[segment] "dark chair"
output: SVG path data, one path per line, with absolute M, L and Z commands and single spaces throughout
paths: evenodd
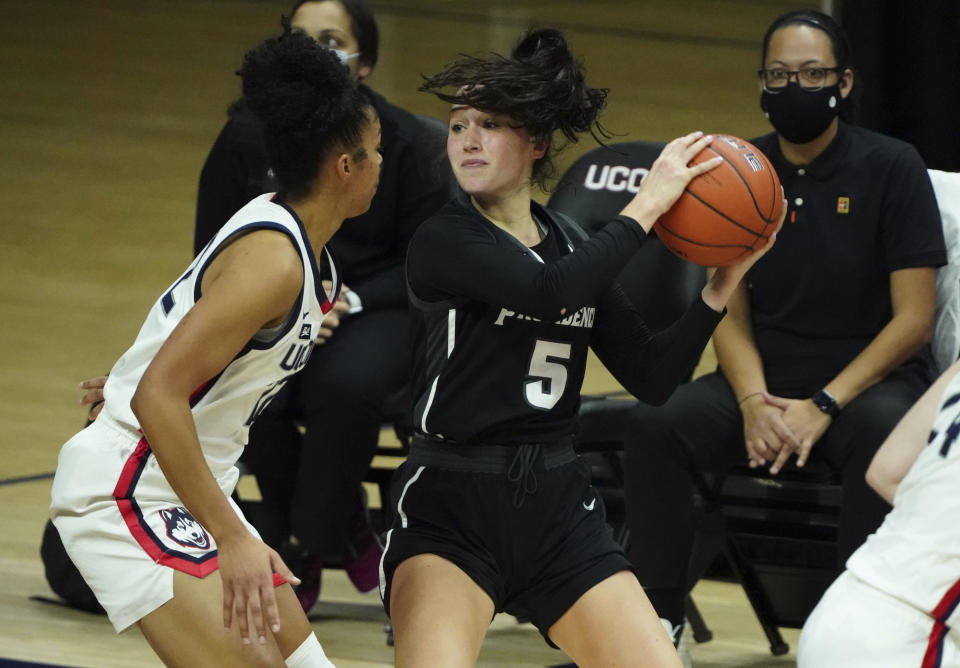
M 839 474 L 815 458 L 800 470 L 791 460 L 777 476 L 770 476 L 766 470 L 737 466 L 724 475 L 699 474 L 694 478 L 703 511 L 719 523 L 717 535 L 726 566 L 742 587 L 768 640 L 772 655 L 786 654 L 790 649 L 779 632 L 779 627 L 800 628 L 825 591 L 840 572 L 838 564 L 838 530 L 843 491 Z M 702 561 L 700 568 L 692 569 L 696 578 L 705 571 Z

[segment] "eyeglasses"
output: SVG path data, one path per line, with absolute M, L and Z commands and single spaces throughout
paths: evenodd
M 820 90 L 824 87 L 829 73 L 838 73 L 845 68 L 839 67 L 810 67 L 792 71 L 781 68 L 761 69 L 757 71 L 765 91 L 775 93 L 782 91 L 787 85 L 791 77 L 795 77 L 798 84 L 803 88 L 810 91 Z

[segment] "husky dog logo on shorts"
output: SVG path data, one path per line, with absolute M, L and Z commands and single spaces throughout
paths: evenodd
M 184 547 L 193 547 L 203 549 L 210 547 L 210 540 L 205 530 L 184 507 L 179 506 L 159 511 L 165 523 L 167 535 L 173 540 Z

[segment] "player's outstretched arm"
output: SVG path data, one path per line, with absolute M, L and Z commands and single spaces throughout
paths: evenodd
M 866 473 L 867 483 L 892 506 L 898 486 L 927 443 L 937 409 L 949 383 L 960 370 L 960 360 L 945 371 L 903 417 L 876 453 Z M 956 404 L 951 410 L 960 410 L 960 404 Z

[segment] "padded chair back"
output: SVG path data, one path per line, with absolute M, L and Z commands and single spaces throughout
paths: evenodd
M 547 203 L 547 207 L 564 213 L 580 224 L 588 234 L 593 234 L 620 212 L 638 191 L 640 182 L 663 148 L 664 144 L 638 141 L 617 143 L 591 150 L 573 163 L 563 176 L 556 190 Z M 655 236 L 651 236 L 625 267 L 619 276 L 619 282 L 644 319 L 654 328 L 665 327 L 680 317 L 697 296 L 705 281 L 705 269 L 681 259 L 668 250 Z
M 935 324 L 932 347 L 937 366 L 942 373 L 960 356 L 960 173 L 928 170 L 933 185 L 942 220 L 944 237 L 948 256 L 948 264 L 938 270 Z

